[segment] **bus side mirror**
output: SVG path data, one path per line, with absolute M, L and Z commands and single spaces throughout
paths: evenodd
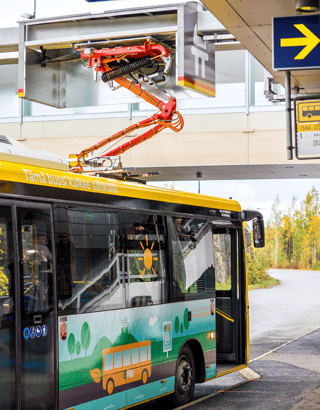
M 265 237 L 264 224 L 264 220 L 261 218 L 254 218 L 252 222 L 253 224 L 253 239 L 254 247 L 257 248 L 261 248 L 265 246 Z

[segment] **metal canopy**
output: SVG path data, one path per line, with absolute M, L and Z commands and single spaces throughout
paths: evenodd
M 110 104 L 142 102 L 139 98 L 122 88 L 113 93 L 103 82 L 94 83 L 92 69 L 88 69 L 82 62 L 76 48 L 83 47 L 105 48 L 141 44 L 145 41 L 149 40 L 161 43 L 169 49 L 173 58 L 173 63 L 165 82 L 160 84 L 167 92 L 172 93 L 179 99 L 194 98 L 197 94 L 185 88 L 190 82 L 183 81 L 190 65 L 190 58 L 187 64 L 188 51 L 187 45 L 194 41 L 194 35 L 208 34 L 207 24 L 215 25 L 218 31 L 225 31 L 212 15 L 211 21 L 200 4 L 195 2 L 188 2 L 183 4 L 146 7 L 144 10 L 134 8 L 97 14 L 85 14 L 19 22 L 19 50 L 18 95 L 24 98 L 59 108 L 106 105 Z M 205 72 L 210 74 L 214 85 L 214 43 L 211 39 L 205 40 L 201 39 L 210 54 L 210 62 Z M 144 89 L 163 99 L 164 94 L 154 86 L 144 83 Z M 191 63 L 198 66 L 205 62 L 195 55 Z M 203 77 L 204 69 L 198 74 Z M 197 87 L 200 92 L 204 88 Z

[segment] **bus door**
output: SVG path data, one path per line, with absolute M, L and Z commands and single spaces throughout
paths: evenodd
M 245 363 L 246 334 L 245 303 L 246 294 L 245 287 L 245 272 L 244 267 L 241 263 L 243 259 L 240 234 L 237 229 L 223 228 L 215 228 L 214 233 L 214 250 L 215 258 L 216 300 L 217 316 L 216 320 L 217 332 L 217 359 L 219 364 L 236 363 L 241 364 Z
M 15 209 L 17 233 L 16 235 L 17 249 L 15 273 L 18 277 L 16 282 L 20 288 L 15 292 L 20 301 L 20 321 L 17 338 L 20 344 L 17 348 L 18 360 L 18 367 L 20 367 L 19 384 L 19 410 L 53 410 L 57 408 L 55 401 L 57 395 L 55 391 L 55 328 L 55 295 L 54 286 L 55 280 L 54 271 L 54 246 L 51 207 L 46 205 L 37 206 L 17 205 Z
M 15 380 L 16 358 L 15 354 L 16 350 L 15 302 L 14 271 L 13 227 L 12 224 L 12 210 L 10 205 L 1 204 L 0 207 L 0 403 L 0 407 L 4 409 L 13 409 L 17 408 L 16 397 L 16 384 Z

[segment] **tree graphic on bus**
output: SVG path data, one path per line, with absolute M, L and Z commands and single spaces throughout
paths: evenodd
M 102 387 L 110 396 L 113 392 L 115 387 L 136 381 L 142 380 L 143 385 L 147 383 L 148 379 L 151 375 L 151 340 L 138 342 L 120 346 L 111 347 L 103 350 L 102 353 L 102 372 L 98 369 L 90 370 L 91 376 L 96 383 L 100 383 L 102 378 Z

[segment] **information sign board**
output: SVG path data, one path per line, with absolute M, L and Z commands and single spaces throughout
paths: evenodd
M 319 29 L 320 15 L 310 15 L 308 16 L 302 16 L 275 18 L 273 20 L 273 70 L 289 70 L 315 68 L 320 68 L 319 54 L 320 46 Z
M 311 159 L 320 158 L 320 99 L 315 100 L 304 100 L 296 101 L 295 106 L 296 132 L 296 142 L 297 158 L 302 159 Z

